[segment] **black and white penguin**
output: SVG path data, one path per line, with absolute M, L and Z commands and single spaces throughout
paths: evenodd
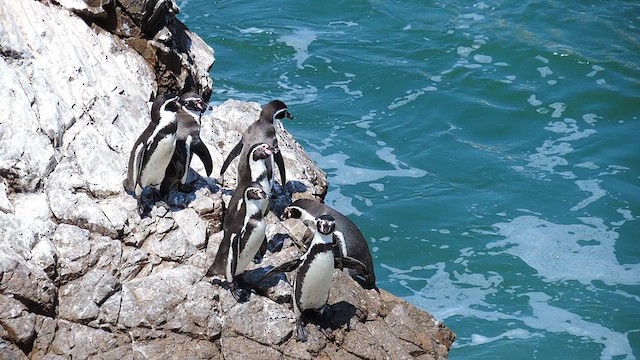
M 268 144 L 262 143 L 252 145 L 242 166 L 250 170 L 243 173 L 243 177 L 238 178 L 236 189 L 229 202 L 229 205 L 225 213 L 225 220 L 230 217 L 234 217 L 239 203 L 242 199 L 243 189 L 251 184 L 258 181 L 269 198 L 272 188 L 273 174 L 272 169 L 269 165 L 272 160 L 273 148 Z M 262 203 L 262 209 L 263 215 L 267 215 L 269 202 L 268 199 Z
M 185 185 L 191 161 L 194 153 L 201 159 L 204 165 L 207 176 L 211 175 L 212 169 L 212 159 L 206 145 L 201 140 L 200 135 L 201 115 L 211 107 L 203 100 L 201 96 L 193 92 L 189 92 L 180 96 L 179 101 L 181 105 L 176 115 L 177 123 L 177 137 L 175 150 L 170 163 L 167 167 L 164 179 L 161 186 L 160 191 L 162 195 L 166 195 L 176 183 Z
M 363 263 L 367 270 L 366 275 L 353 269 L 345 269 L 345 271 L 365 289 L 377 289 L 372 256 L 367 241 L 358 227 L 349 218 L 327 205 L 310 199 L 298 199 L 285 209 L 282 215 L 283 219 L 292 218 L 299 219 L 304 222 L 307 226 L 314 227 L 316 218 L 321 215 L 326 214 L 331 215 L 335 220 L 336 227 L 335 236 L 341 239 L 340 244 L 342 244 L 340 250 L 343 255 L 356 259 Z
M 177 121 L 176 116 L 177 112 L 180 107 L 179 96 L 172 94 L 163 94 L 154 99 L 151 111 L 151 122 L 135 142 L 129 159 L 127 176 L 123 182 L 124 188 L 129 192 L 135 194 L 138 202 L 138 211 L 142 214 L 144 210 L 141 200 L 143 189 L 148 186 L 159 190 L 165 175 L 166 169 L 172 158 L 176 144 Z
M 259 183 L 253 183 L 243 190 L 243 199 L 234 220 L 224 225 L 224 235 L 213 263 L 207 271 L 207 276 L 224 275 L 234 298 L 239 302 L 247 300 L 249 294 L 246 290 L 238 286 L 238 276 L 243 273 L 260 248 L 265 238 L 266 221 L 262 213 L 261 203 L 268 200 L 267 195 Z
M 233 148 L 223 163 L 220 172 L 220 176 L 222 176 L 233 159 L 239 155 L 241 159 L 245 159 L 249 150 L 254 144 L 265 143 L 270 145 L 274 151 L 273 160 L 278 167 L 283 187 L 286 182 L 285 167 L 282 155 L 279 151 L 275 127 L 273 126 L 276 119 L 281 120 L 287 118 L 292 118 L 285 103 L 279 100 L 273 100 L 264 106 L 261 111 L 258 119 L 246 129 L 237 145 Z M 250 170 L 241 163 L 238 166 L 238 179 L 245 177 L 245 175 Z M 272 169 L 274 165 L 271 163 L 267 165 Z
M 239 178 L 237 186 L 233 193 L 228 205 L 225 210 L 223 220 L 223 229 L 226 224 L 231 223 L 240 210 L 239 205 L 242 203 L 244 190 L 254 182 L 258 182 L 267 195 L 266 199 L 260 202 L 262 214 L 266 216 L 269 209 L 269 198 L 271 193 L 273 173 L 268 165 L 274 152 L 269 144 L 261 143 L 252 146 L 244 162 L 249 171 L 244 173 L 244 178 Z M 267 251 L 267 242 L 266 236 L 255 259 L 261 259 Z M 222 269 L 221 265 L 216 265 L 218 269 Z
M 336 226 L 335 219 L 330 215 L 322 215 L 315 219 L 315 233 L 310 245 L 305 254 L 299 258 L 283 264 L 272 269 L 264 275 L 261 280 L 275 273 L 297 270 L 293 286 L 293 306 L 296 319 L 296 337 L 298 341 L 307 341 L 304 316 L 308 312 L 322 313 L 327 303 L 333 277 L 333 272 L 336 267 L 350 267 L 357 268 L 366 273 L 365 265 L 355 259 L 337 255 L 335 251 L 336 241 L 340 240 L 334 237 L 334 233 Z

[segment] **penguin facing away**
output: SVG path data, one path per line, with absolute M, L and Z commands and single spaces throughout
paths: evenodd
M 284 161 L 278 147 L 276 132 L 274 125 L 276 119 L 281 120 L 286 118 L 290 119 L 294 117 L 289 112 L 286 104 L 279 100 L 274 100 L 263 106 L 258 119 L 247 128 L 243 134 L 240 140 L 231 151 L 223 163 L 220 172 L 220 176 L 222 176 L 231 162 L 240 154 L 240 159 L 246 158 L 248 152 L 252 145 L 260 143 L 265 143 L 270 145 L 274 151 L 273 158 L 278 167 L 283 187 L 286 181 Z M 238 179 L 244 178 L 249 170 L 241 162 L 238 166 Z M 274 167 L 270 163 L 269 167 Z
M 244 289 L 238 286 L 238 276 L 242 274 L 258 251 L 265 237 L 266 221 L 263 216 L 261 206 L 261 201 L 267 201 L 267 195 L 259 183 L 253 183 L 244 190 L 240 208 L 232 222 L 224 224 L 224 235 L 213 263 L 207 271 L 207 276 L 219 275 L 223 274 L 235 299 L 239 302 L 245 302 L 250 294 Z
M 327 205 L 314 200 L 306 199 L 298 199 L 285 209 L 282 217 L 283 219 L 294 218 L 299 219 L 307 225 L 311 227 L 315 226 L 315 218 L 321 215 L 326 214 L 331 215 L 335 220 L 336 227 L 334 235 L 342 239 L 340 242 L 342 245 L 340 249 L 341 254 L 358 260 L 364 264 L 367 269 L 366 274 L 353 269 L 345 269 L 345 271 L 365 289 L 377 289 L 372 256 L 367 241 L 357 226 L 349 218 Z
M 141 201 L 141 195 L 146 186 L 159 190 L 165 175 L 166 168 L 170 162 L 175 149 L 177 125 L 176 114 L 181 105 L 178 96 L 174 94 L 163 94 L 154 99 L 151 111 L 151 122 L 135 142 L 129 157 L 127 176 L 122 183 L 124 187 L 129 193 L 134 193 L 138 203 L 138 210 L 141 216 L 144 212 L 144 207 Z
M 276 273 L 293 271 L 297 269 L 296 275 L 293 286 L 293 306 L 296 319 L 296 339 L 303 342 L 307 340 L 307 335 L 304 316 L 309 312 L 322 313 L 327 303 L 332 282 L 334 269 L 344 267 L 356 268 L 363 272 L 367 271 L 365 265 L 359 261 L 350 257 L 336 255 L 335 246 L 341 246 L 335 242 L 340 240 L 334 236 L 336 223 L 334 218 L 330 215 L 322 215 L 314 220 L 315 226 L 314 236 L 306 253 L 299 258 L 285 263 L 272 269 L 262 276 L 261 280 Z
M 211 107 L 203 100 L 201 96 L 193 92 L 189 92 L 182 95 L 179 100 L 181 105 L 176 114 L 177 123 L 176 142 L 176 147 L 170 163 L 167 167 L 164 179 L 159 192 L 165 196 L 175 184 L 184 185 L 186 182 L 189 169 L 193 154 L 196 154 L 203 162 L 207 176 L 211 174 L 213 165 L 210 153 L 206 146 L 201 140 L 200 135 L 201 115 Z

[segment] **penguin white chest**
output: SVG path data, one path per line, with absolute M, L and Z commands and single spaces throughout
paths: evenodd
M 306 259 L 311 260 L 308 268 L 302 279 L 298 304 L 300 311 L 311 309 L 320 310 L 327 302 L 332 281 L 334 266 L 334 257 L 331 251 L 319 253 L 312 259 Z M 298 276 L 303 275 L 298 273 Z
M 266 223 L 263 219 L 254 224 L 257 225 L 253 228 L 244 245 L 240 250 L 240 254 L 239 252 L 237 262 L 235 273 L 236 276 L 243 272 L 257 253 L 265 237 Z
M 140 177 L 140 181 L 143 186 L 159 186 L 164 178 L 166 169 L 172 158 L 176 143 L 176 137 L 174 133 L 170 135 L 167 135 L 158 140 L 157 146 L 149 157 L 147 163 L 142 170 L 142 173 Z

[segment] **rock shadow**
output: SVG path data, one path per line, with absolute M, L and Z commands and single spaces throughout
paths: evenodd
M 188 207 L 196 198 L 196 192 L 201 189 L 205 188 L 210 190 L 212 194 L 218 193 L 222 189 L 216 178 L 204 177 L 192 169 L 189 170 L 188 180 L 184 186 L 173 187 L 169 193 L 165 196 L 165 200 L 170 207 L 172 211 L 179 211 Z

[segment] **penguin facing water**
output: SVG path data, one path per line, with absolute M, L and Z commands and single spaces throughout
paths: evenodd
M 274 125 L 276 119 L 281 120 L 287 118 L 292 118 L 285 103 L 279 100 L 273 100 L 264 106 L 261 111 L 258 119 L 247 128 L 239 141 L 224 161 L 220 171 L 220 176 L 222 176 L 231 162 L 240 154 L 240 159 L 245 159 L 251 147 L 256 144 L 265 143 L 271 146 L 274 152 L 273 156 L 273 160 L 278 167 L 283 187 L 286 182 L 286 173 L 283 159 L 278 147 L 276 132 Z M 241 163 L 238 166 L 238 179 L 245 177 L 249 169 Z M 272 171 L 273 165 L 268 164 Z
M 315 219 L 315 234 L 305 254 L 299 258 L 285 263 L 272 269 L 262 276 L 261 280 L 276 273 L 293 271 L 297 269 L 296 275 L 293 286 L 293 306 L 296 319 L 296 339 L 303 342 L 307 340 L 307 335 L 304 316 L 309 312 L 322 313 L 327 303 L 332 282 L 334 268 L 356 268 L 364 274 L 367 270 L 365 265 L 355 259 L 340 254 L 339 249 L 341 240 L 333 235 L 336 227 L 335 219 L 330 215 L 322 215 Z
M 127 176 L 123 182 L 124 187 L 129 193 L 134 193 L 138 203 L 138 210 L 141 215 L 145 212 L 141 199 L 142 193 L 145 187 L 151 187 L 158 191 L 165 176 L 166 169 L 171 160 L 175 149 L 177 125 L 176 115 L 181 105 L 178 96 L 174 94 L 162 94 L 154 99 L 151 111 L 151 122 L 135 142 L 129 157 Z
M 166 169 L 165 177 L 161 185 L 160 191 L 162 195 L 166 195 L 175 184 L 184 185 L 186 182 L 189 169 L 193 154 L 198 155 L 204 165 L 207 176 L 211 174 L 213 165 L 210 153 L 206 146 L 202 141 L 200 137 L 201 115 L 211 107 L 203 100 L 201 96 L 193 92 L 188 92 L 180 96 L 179 101 L 181 105 L 176 114 L 177 124 L 176 139 L 176 147 L 170 162 Z
M 326 214 L 331 215 L 335 220 L 336 228 L 334 234 L 338 237 L 343 239 L 339 242 L 342 244 L 341 252 L 345 255 L 356 259 L 363 263 L 367 269 L 366 275 L 354 269 L 346 269 L 345 271 L 365 289 L 377 289 L 372 256 L 367 241 L 357 226 L 349 218 L 327 205 L 314 200 L 306 199 L 298 199 L 285 209 L 282 217 L 283 219 L 294 218 L 303 221 L 307 226 L 314 227 L 316 218 L 321 215 Z

